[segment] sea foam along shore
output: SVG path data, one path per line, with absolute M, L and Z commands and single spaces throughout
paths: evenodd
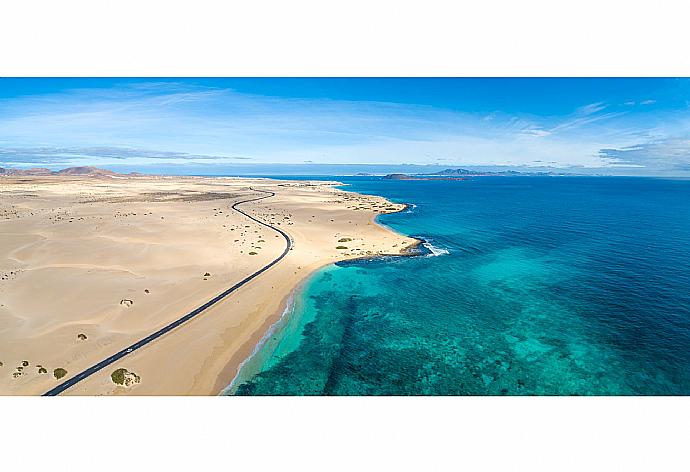
M 278 347 L 277 345 L 264 349 L 270 345 L 272 336 L 276 336 L 276 340 L 279 344 L 282 335 L 281 330 L 287 329 L 290 324 L 294 322 L 295 310 L 299 303 L 294 300 L 302 295 L 308 282 L 317 272 L 330 264 L 324 263 L 316 267 L 305 275 L 303 279 L 297 281 L 295 286 L 281 306 L 285 307 L 276 315 L 276 319 L 259 339 L 255 342 L 249 355 L 240 362 L 229 384 L 220 391 L 219 395 L 232 395 L 242 383 L 249 380 L 260 371 L 263 363 L 268 361 Z M 331 262 L 334 263 L 362 259 L 385 258 L 389 257 L 430 256 L 436 255 L 434 251 L 428 248 L 426 239 L 407 237 L 407 244 L 396 252 L 381 253 L 376 255 L 361 255 L 357 257 L 341 257 Z M 396 231 L 379 221 L 379 214 L 375 214 L 370 217 L 370 223 L 394 234 L 398 234 Z M 398 210 L 390 213 L 401 213 L 410 208 L 411 204 L 399 204 Z M 426 254 L 418 250 L 421 245 L 430 250 L 430 254 Z
M 213 395 L 223 390 L 266 332 L 281 316 L 287 299 L 299 283 L 320 267 L 341 260 L 398 253 L 417 242 L 373 223 L 375 215 L 399 211 L 404 207 L 376 196 L 362 195 L 333 188 L 333 182 L 230 178 L 135 176 L 49 176 L 5 176 L 0 191 L 1 234 L 9 235 L 0 246 L 0 267 L 11 275 L 0 282 L 6 302 L 0 312 L 8 323 L 0 335 L 4 365 L 39 365 L 50 372 L 59 369 L 73 376 L 197 307 L 259 269 L 285 249 L 280 235 L 231 209 L 234 202 L 257 196 L 253 188 L 277 193 L 274 197 L 241 205 L 242 210 L 289 233 L 295 244 L 282 261 L 194 319 L 73 386 L 64 395 Z M 55 386 L 59 379 L 33 367 L 13 376 L 10 368 L 0 375 L 0 394 L 40 395 Z M 121 367 L 135 373 L 142 381 L 127 388 L 114 384 L 110 374 Z
M 262 337 L 256 344 L 250 355 L 243 361 L 239 365 L 235 376 L 227 387 L 220 392 L 220 395 L 232 395 L 238 386 L 243 382 L 249 379 L 253 374 L 257 373 L 260 366 L 261 360 L 257 359 L 257 355 L 266 344 L 283 326 L 287 322 L 289 314 L 294 313 L 294 296 L 296 289 L 290 295 L 279 319 L 274 323 L 270 327 Z M 255 363 L 258 365 L 251 365 Z
M 449 254 L 449 250 L 442 248 L 437 247 L 432 244 L 429 240 L 427 240 L 421 244 L 423 245 L 423 246 L 431 252 L 426 256 L 429 257 L 435 257 Z
M 331 261 L 322 260 L 303 273 L 301 278 L 295 279 L 292 289 L 280 305 L 271 318 L 272 321 L 268 328 L 257 333 L 247 346 L 242 349 L 247 354 L 238 361 L 236 358 L 224 368 L 225 374 L 217 378 L 221 383 L 224 379 L 226 384 L 216 383 L 215 391 L 220 395 L 232 395 L 242 383 L 248 380 L 259 371 L 262 362 L 266 361 L 274 351 L 262 352 L 267 343 L 271 340 L 271 336 L 278 334 L 295 320 L 290 317 L 294 316 L 296 303 L 295 298 L 300 296 L 307 281 L 320 270 L 331 264 L 344 261 L 360 259 L 368 259 L 382 257 L 404 257 L 421 255 L 417 248 L 424 244 L 426 240 L 413 237 L 404 236 L 381 222 L 378 217 L 383 213 L 374 213 L 369 215 L 367 225 L 402 238 L 405 243 L 396 249 L 397 244 L 388 250 L 378 252 L 374 254 L 363 254 L 344 256 L 336 256 Z M 365 195 L 344 190 L 344 185 L 337 182 L 327 182 L 334 191 L 339 191 L 352 195 L 357 199 L 369 197 L 379 199 L 384 202 L 388 210 L 384 214 L 401 213 L 410 208 L 410 204 L 396 204 L 378 196 Z M 228 384 L 228 378 L 232 379 Z

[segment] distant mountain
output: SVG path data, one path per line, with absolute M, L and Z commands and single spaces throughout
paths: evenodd
M 383 177 L 383 179 L 390 180 L 454 180 L 467 180 L 463 177 L 440 175 L 431 174 L 429 175 L 424 175 L 420 174 L 412 175 L 398 173 L 394 174 L 389 174 Z
M 56 175 L 106 175 L 111 176 L 118 175 L 118 173 L 112 171 L 91 166 L 79 166 L 77 167 L 72 167 L 66 168 L 56 172 Z
M 109 177 L 123 175 L 116 172 L 91 166 L 79 166 L 75 167 L 71 167 L 56 171 L 51 171 L 50 169 L 44 168 L 14 169 L 0 168 L 0 175 L 29 176 L 50 176 L 54 175 L 67 176 L 89 176 L 100 177 L 105 176 Z M 135 173 L 130 174 L 135 176 Z
M 441 176 L 449 177 L 450 176 L 539 176 L 560 175 L 564 175 L 566 174 L 547 172 L 522 172 L 510 170 L 496 172 L 484 171 L 474 171 L 461 168 L 453 169 L 449 168 L 441 171 L 429 174 L 416 174 L 418 175 Z
M 452 169 L 449 168 L 438 172 L 425 174 L 411 174 L 413 175 L 399 173 L 389 174 L 382 178 L 389 180 L 464 180 L 469 177 L 490 176 L 544 176 L 567 175 L 575 175 L 570 174 L 547 172 L 522 172 L 511 170 L 497 172 L 483 171 L 474 171 L 462 168 Z
M 19 169 L 10 169 L 0 168 L 0 175 L 52 175 L 53 172 L 49 169 L 45 168 L 41 168 Z
M 455 176 L 460 176 L 473 175 L 477 173 L 469 170 L 460 168 L 456 169 L 450 169 L 450 168 L 428 175 L 432 175 Z

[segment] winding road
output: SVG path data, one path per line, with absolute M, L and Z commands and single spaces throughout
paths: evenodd
M 150 343 L 202 313 L 207 309 L 225 298 L 276 264 L 285 257 L 293 246 L 290 236 L 282 230 L 259 220 L 238 208 L 238 205 L 268 198 L 275 196 L 275 192 L 255 189 L 250 186 L 250 190 L 267 194 L 261 197 L 240 201 L 233 204 L 231 208 L 252 220 L 281 234 L 286 240 L 286 247 L 280 255 L 269 263 L 218 295 L 192 311 L 155 332 L 118 352 L 83 371 L 46 392 L 42 396 L 56 396 L 88 377 Z

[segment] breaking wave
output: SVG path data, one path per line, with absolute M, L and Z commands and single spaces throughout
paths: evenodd
M 435 257 L 449 254 L 450 253 L 447 249 L 441 248 L 439 248 L 427 241 L 421 244 L 430 252 L 425 256 L 428 257 Z

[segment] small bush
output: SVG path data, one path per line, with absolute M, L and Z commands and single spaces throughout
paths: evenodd
M 348 242 L 352 241 L 352 238 L 342 238 L 337 241 L 339 242 Z
M 87 338 L 87 336 L 85 334 L 81 333 L 79 334 L 77 335 L 79 336 L 77 336 L 79 340 L 86 340 Z
M 114 383 L 118 385 L 122 385 L 124 384 L 125 374 L 127 373 L 127 369 L 121 368 L 116 370 L 111 374 L 111 378 Z
M 23 367 L 27 367 L 29 366 L 29 362 L 25 360 L 23 362 L 22 360 L 22 365 Z
M 59 380 L 60 379 L 64 377 L 67 373 L 67 371 L 63 368 L 56 368 L 53 373 L 55 378 Z
M 340 245 L 342 246 L 336 246 L 336 249 L 349 249 L 345 246 L 344 246 Z
M 259 253 L 255 252 L 251 251 L 253 252 L 250 252 L 247 254 L 252 255 L 256 255 Z
M 126 387 L 130 387 L 136 384 L 140 383 L 140 376 L 123 368 L 121 368 L 114 371 L 111 375 L 111 379 L 116 385 L 120 385 Z

